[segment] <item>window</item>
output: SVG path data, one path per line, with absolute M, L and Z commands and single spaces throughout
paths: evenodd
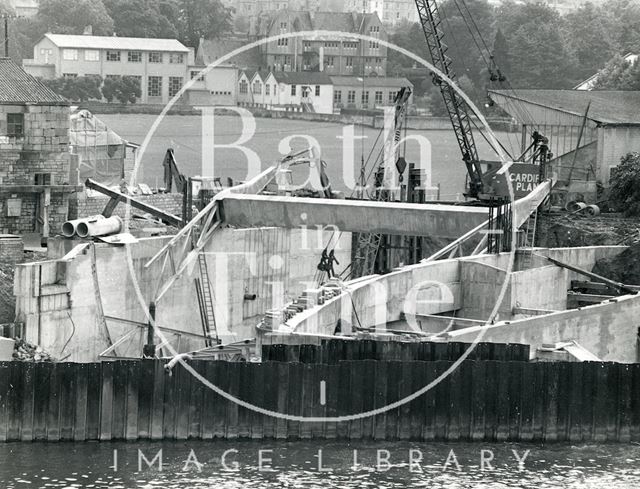
M 142 52 L 138 51 L 129 51 L 128 54 L 128 62 L 137 63 L 143 62 L 142 61 Z
M 7 133 L 9 136 L 18 137 L 24 135 L 24 115 L 21 113 L 8 113 L 7 116 Z
M 308 41 L 304 41 L 303 44 L 303 49 L 304 51 L 308 51 L 311 50 L 311 42 Z
M 53 54 L 53 50 L 49 49 L 41 48 L 40 50 L 40 54 L 45 64 L 49 64 L 50 60 L 50 58 Z
M 380 38 L 380 27 L 378 26 L 371 26 L 369 32 L 370 37 Z M 372 49 L 378 49 L 379 47 L 379 43 L 378 41 L 370 40 L 369 43 L 369 48 Z
M 353 90 L 349 90 L 348 93 L 348 103 L 351 104 L 355 104 L 356 92 Z
M 262 84 L 260 81 L 256 80 L 253 84 L 253 94 L 260 95 L 262 94 Z
M 395 103 L 396 95 L 397 97 L 397 92 L 395 91 L 390 91 L 389 94 L 389 104 L 391 104 Z
M 105 75 L 105 80 L 117 80 L 121 78 L 119 75 L 110 74 L 106 74 L 108 75 Z
M 297 86 L 295 85 L 291 85 L 291 96 L 296 96 L 297 92 Z
M 327 67 L 334 67 L 335 63 L 335 57 L 333 56 L 327 56 L 325 59 L 325 63 Z
M 158 52 L 150 52 L 148 55 L 148 59 L 149 63 L 161 63 L 163 62 L 163 58 L 162 53 Z
M 63 52 L 63 58 L 64 60 L 77 61 L 78 59 L 78 50 L 76 49 L 64 49 Z
M 51 174 L 49 173 L 35 173 L 34 177 L 34 181 L 35 185 L 51 185 Z
M 349 68 L 353 68 L 353 57 L 347 57 L 346 60 L 346 67 Z
M 271 85 L 267 84 L 265 86 L 265 93 L 266 95 L 270 95 L 271 91 L 270 93 Z
M 121 52 L 119 51 L 107 51 L 106 54 L 106 60 L 112 62 L 117 62 L 121 61 Z
M 240 94 L 248 94 L 248 83 L 245 79 L 241 80 L 239 86 L 239 90 Z
M 369 106 L 369 92 L 367 91 L 363 91 L 361 101 L 362 99 L 362 104 L 363 108 L 365 108 Z
M 381 91 L 376 91 L 375 94 L 375 104 L 378 105 L 382 105 L 383 101 L 383 92 Z
M 316 85 L 315 88 L 315 96 L 318 97 L 321 95 L 321 87 L 320 85 Z
M 203 80 L 203 75 L 200 74 L 200 71 L 190 71 L 190 78 L 193 79 Z
M 288 25 L 287 22 L 281 22 L 280 25 L 280 29 L 279 33 L 280 35 L 288 33 L 287 32 Z M 288 38 L 282 38 L 278 39 L 277 44 L 280 47 L 284 47 L 288 46 Z
M 169 97 L 173 97 L 179 92 L 183 85 L 183 77 L 169 77 Z
M 291 56 L 287 55 L 285 56 L 284 57 L 284 66 L 290 66 L 291 64 Z
M 334 104 L 341 104 L 342 102 L 342 93 L 340 90 L 336 90 L 334 93 Z
M 79 75 L 76 73 L 63 73 L 63 78 L 75 78 Z
M 174 64 L 183 64 L 184 62 L 184 54 L 180 53 L 171 53 L 169 56 L 169 63 Z
M 162 97 L 162 76 L 149 76 L 148 81 L 147 92 L 149 97 Z
M 85 61 L 99 61 L 99 51 L 97 50 L 85 50 L 84 54 L 85 56 Z

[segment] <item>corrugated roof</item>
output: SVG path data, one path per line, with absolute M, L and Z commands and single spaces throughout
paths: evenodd
M 274 75 L 279 83 L 283 83 L 300 85 L 304 84 L 323 85 L 331 85 L 332 81 L 330 76 L 324 72 L 273 72 Z
M 574 90 L 535 90 L 520 89 L 511 91 L 505 90 L 490 90 L 489 94 L 493 93 L 503 96 L 517 99 L 529 103 L 579 116 L 583 116 L 589 102 L 591 102 L 588 118 L 596 122 L 604 124 L 640 124 L 640 91 L 596 91 Z
M 131 50 L 144 51 L 152 51 L 175 52 L 188 53 L 190 50 L 176 39 L 136 38 L 109 36 L 69 35 L 47 33 L 44 37 L 50 39 L 57 47 L 68 48 L 93 49 Z
M 24 104 L 29 103 L 33 104 L 54 105 L 68 105 L 67 101 L 34 77 L 27 73 L 9 58 L 0 58 L 0 104 Z
M 365 77 L 364 80 L 365 87 L 369 88 L 374 87 L 395 87 L 406 86 L 413 87 L 413 84 L 408 79 L 401 77 Z M 339 86 L 353 86 L 360 87 L 363 83 L 363 78 L 356 76 L 330 76 L 331 79 L 334 85 Z

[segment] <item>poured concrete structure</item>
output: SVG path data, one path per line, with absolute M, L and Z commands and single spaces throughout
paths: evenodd
M 640 297 L 631 295 L 572 310 L 567 310 L 567 293 L 572 280 L 579 278 L 576 274 L 549 264 L 544 255 L 590 271 L 598 259 L 618 255 L 626 247 L 588 247 L 581 248 L 537 249 L 529 268 L 522 270 L 517 259 L 512 274 L 508 274 L 510 254 L 486 255 L 425 263 L 407 267 L 387 275 L 373 277 L 348 284 L 342 294 L 321 305 L 308 309 L 288 320 L 281 330 L 301 334 L 333 335 L 339 322 L 343 333 L 351 331 L 353 326 L 376 329 L 382 333 L 390 329 L 401 330 L 413 329 L 441 341 L 473 342 L 478 337 L 481 341 L 530 344 L 533 354 L 542 345 L 574 340 L 603 361 L 635 362 L 637 358 L 637 340 L 640 312 Z M 487 324 L 495 307 L 498 315 L 491 324 Z

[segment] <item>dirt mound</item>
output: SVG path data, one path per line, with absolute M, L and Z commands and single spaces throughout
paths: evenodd
M 631 246 L 619 255 L 609 258 L 599 260 L 594 267 L 593 272 L 604 277 L 629 285 L 640 285 L 640 242 Z

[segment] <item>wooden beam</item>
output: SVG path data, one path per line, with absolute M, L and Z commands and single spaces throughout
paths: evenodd
M 605 295 L 587 294 L 578 293 L 572 292 L 568 292 L 568 298 L 572 298 L 580 302 L 592 304 L 598 304 L 603 302 L 609 300 L 616 298 L 616 296 Z
M 605 283 L 622 292 L 629 294 L 636 294 L 638 291 L 631 288 L 623 284 L 606 278 L 588 271 L 572 265 L 567 264 L 558 260 L 542 255 L 536 253 L 536 255 L 546 259 L 554 264 L 590 278 L 598 282 Z
M 106 211 L 110 209 L 114 201 L 127 203 L 133 207 L 153 215 L 168 224 L 176 227 L 180 227 L 184 224 L 180 217 L 168 213 L 156 207 L 147 204 L 132 197 L 110 189 L 103 185 L 90 179 L 85 182 L 86 187 L 97 191 L 113 199 L 108 203 Z

